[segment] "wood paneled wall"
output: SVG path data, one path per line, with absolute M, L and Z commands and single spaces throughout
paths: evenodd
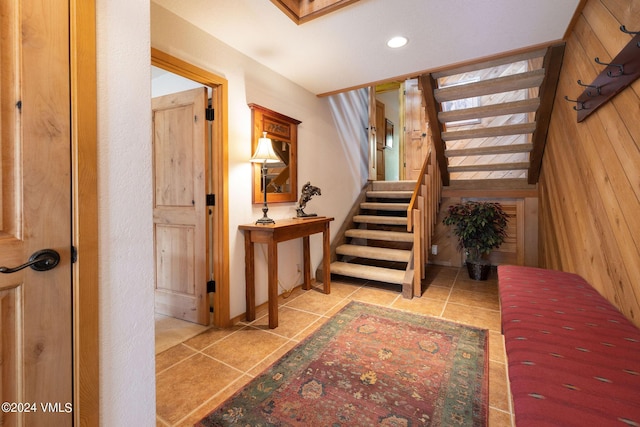
M 564 61 L 552 116 L 539 187 L 539 262 L 542 267 L 578 273 L 636 324 L 640 327 L 640 79 L 627 88 L 581 123 L 577 123 L 573 104 L 562 99 L 566 95 L 575 100 L 583 89 L 577 85 L 577 79 L 589 84 L 604 68 L 594 62 L 595 56 L 608 63 L 632 38 L 618 28 L 624 24 L 629 31 L 640 31 L 640 0 L 588 0 L 567 40 Z

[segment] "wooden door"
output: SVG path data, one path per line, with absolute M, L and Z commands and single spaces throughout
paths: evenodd
M 410 79 L 405 82 L 405 132 L 404 153 L 405 179 L 410 180 L 417 180 L 420 174 L 424 160 L 428 154 L 431 137 L 429 133 L 429 127 L 423 102 L 422 92 L 419 86 L 417 79 Z
M 385 116 L 385 104 L 378 100 L 376 100 L 376 170 L 377 180 L 381 181 L 385 181 L 385 155 L 384 157 L 385 139 L 386 135 L 385 130 L 386 121 Z
M 152 99 L 153 121 L 153 156 L 155 279 L 155 308 L 158 313 L 208 326 L 210 321 L 209 304 L 207 296 L 209 229 L 207 218 L 206 192 L 209 173 L 208 167 L 207 124 L 205 114 L 207 103 L 207 88 L 203 87 L 160 97 Z
M 24 263 L 36 251 L 49 248 L 61 254 L 57 267 L 47 271 L 36 271 L 28 267 L 10 274 L 0 274 L 0 401 L 5 402 L 0 413 L 0 425 L 7 426 L 71 426 L 73 405 L 72 378 L 71 211 L 70 134 L 69 4 L 65 1 L 21 0 L 1 0 L 0 6 L 0 150 L 2 157 L 0 180 L 0 266 L 14 267 Z
M 376 145 L 377 133 L 378 131 L 376 127 L 376 108 L 375 87 L 368 87 L 368 119 L 369 123 L 368 130 L 368 149 L 369 154 L 368 163 L 369 167 L 368 180 L 372 181 L 377 179 L 377 152 Z

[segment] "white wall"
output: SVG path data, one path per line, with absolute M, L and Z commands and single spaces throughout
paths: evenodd
M 150 110 L 150 37 L 149 0 L 97 0 L 97 50 L 98 138 L 99 245 L 100 397 L 101 426 L 155 426 L 155 378 L 153 278 L 151 161 L 150 138 L 151 133 Z
M 302 185 L 308 181 L 322 190 L 322 195 L 314 197 L 307 205 L 306 211 L 337 218 L 332 224 L 332 237 L 336 232 L 366 180 L 361 170 L 362 158 L 361 141 L 343 138 L 336 129 L 329 99 L 318 97 L 198 29 L 161 7 L 151 3 L 151 42 L 152 46 L 224 78 L 228 81 L 229 173 L 230 311 L 232 318 L 246 312 L 244 285 L 244 246 L 242 233 L 237 229 L 240 224 L 251 223 L 262 216 L 261 204 L 252 205 L 251 198 L 251 112 L 246 104 L 255 103 L 301 121 L 298 130 L 298 195 Z M 279 280 L 285 289 L 300 284 L 302 280 L 296 269 L 297 264 L 302 264 L 302 245 L 299 240 L 279 243 Z M 267 276 L 264 252 L 259 245 L 256 254 L 256 299 L 259 304 L 267 301 Z M 269 216 L 276 220 L 295 216 L 295 203 L 276 204 L 270 203 Z M 321 261 L 321 235 L 314 235 L 310 241 L 313 270 Z
M 152 225 L 150 47 L 152 21 L 154 46 L 226 78 L 229 83 L 229 138 L 231 315 L 244 313 L 244 258 L 242 236 L 236 229 L 239 224 L 253 221 L 261 215 L 260 207 L 252 205 L 250 191 L 250 151 L 251 123 L 247 103 L 254 102 L 302 121 L 299 130 L 299 185 L 309 180 L 323 190 L 323 195 L 312 200 L 306 209 L 336 218 L 334 233 L 366 179 L 362 143 L 343 138 L 336 129 L 329 105 L 333 102 L 340 104 L 341 96 L 332 100 L 319 98 L 192 27 L 147 0 L 97 0 L 98 147 L 100 326 L 100 397 L 101 426 L 155 426 L 154 311 Z M 280 279 L 287 287 L 297 281 L 296 264 L 301 262 L 301 242 L 280 244 Z M 271 205 L 269 214 L 275 219 L 295 215 L 293 204 Z M 312 239 L 312 259 L 315 267 L 321 260 L 319 236 Z M 266 280 L 257 282 L 259 303 L 266 301 Z M 258 277 L 267 277 L 264 262 L 259 255 Z M 344 97 L 358 105 L 360 96 L 356 93 Z M 357 117 L 361 104 L 352 113 Z M 357 138 L 363 132 L 351 131 Z

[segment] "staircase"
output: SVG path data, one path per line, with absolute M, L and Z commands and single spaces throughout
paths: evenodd
M 537 183 L 564 50 L 564 42 L 549 47 L 423 75 L 419 79 L 425 102 L 427 119 L 434 127 L 434 145 L 444 185 L 459 189 L 526 188 Z
M 353 227 L 346 229 L 340 243 L 335 249 L 336 261 L 331 263 L 331 274 L 389 283 L 404 286 L 407 266 L 411 258 L 411 252 L 414 240 L 413 233 L 407 232 L 407 210 L 415 184 L 415 181 L 374 181 L 366 192 L 365 201 L 359 203 L 359 209 L 352 221 Z

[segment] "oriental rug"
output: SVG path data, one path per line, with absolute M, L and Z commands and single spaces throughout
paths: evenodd
M 439 319 L 363 303 L 351 302 L 316 331 L 197 424 L 202 427 L 221 426 L 487 426 L 488 400 L 488 372 L 487 331 Z

